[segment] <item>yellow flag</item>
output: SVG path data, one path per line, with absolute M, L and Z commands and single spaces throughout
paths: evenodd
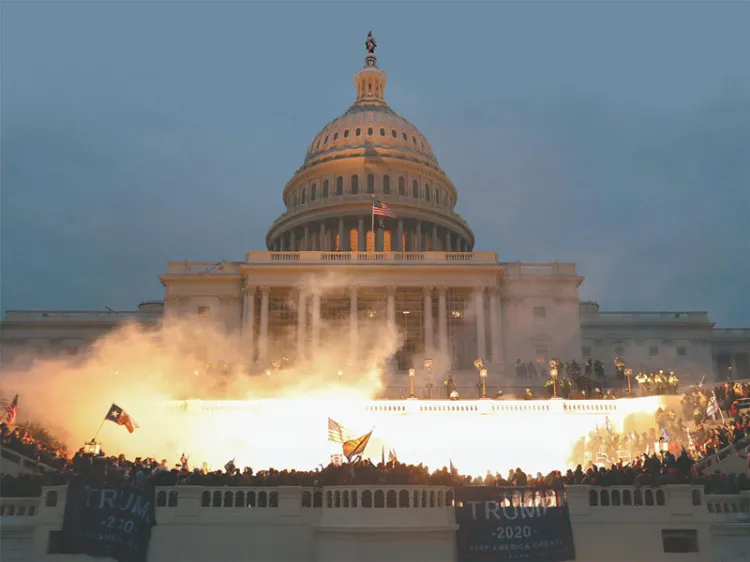
M 353 457 L 357 456 L 361 456 L 364 452 L 373 432 L 371 431 L 366 434 L 355 439 L 349 440 L 343 443 L 343 453 L 349 462 L 351 462 Z

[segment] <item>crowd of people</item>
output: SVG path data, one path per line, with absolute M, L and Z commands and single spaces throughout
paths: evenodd
M 750 435 L 750 416 L 745 412 L 732 410 L 738 399 L 750 396 L 750 385 L 727 383 L 709 390 L 700 386 L 689 389 L 681 398 L 681 413 L 661 408 L 655 414 L 654 427 L 646 432 L 619 434 L 607 423 L 579 443 L 571 459 L 578 468 L 565 472 L 528 474 L 518 467 L 506 476 L 488 473 L 484 478 L 461 475 L 451 466 L 432 471 L 422 465 L 407 465 L 394 459 L 376 464 L 366 460 L 342 464 L 334 464 L 311 471 L 238 469 L 231 461 L 222 470 L 211 470 L 208 466 L 192 467 L 184 457 L 176 464 L 152 458 L 126 459 L 124 455 L 110 456 L 101 451 L 93 453 L 80 449 L 70 458 L 64 447 L 39 428 L 0 424 L 3 450 L 14 451 L 37 462 L 39 471 L 14 477 L 6 474 L 0 482 L 0 495 L 7 497 L 34 496 L 41 494 L 43 486 L 63 485 L 74 479 L 82 479 L 93 485 L 144 485 L 150 482 L 157 486 L 197 485 L 202 486 L 317 486 L 375 484 L 464 486 L 469 485 L 511 486 L 618 485 L 653 486 L 672 483 L 688 483 L 705 486 L 707 492 L 728 493 L 750 489 L 749 475 L 728 476 L 716 473 L 707 476 L 694 469 L 694 464 L 732 445 L 742 444 Z M 719 416 L 709 408 L 714 396 L 719 407 Z M 746 451 L 737 447 L 735 455 L 746 455 Z

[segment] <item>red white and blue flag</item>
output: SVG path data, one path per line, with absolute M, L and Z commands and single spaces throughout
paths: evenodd
M 372 211 L 374 216 L 382 216 L 392 218 L 396 218 L 396 215 L 388 205 L 379 201 L 375 199 L 373 202 L 373 207 Z

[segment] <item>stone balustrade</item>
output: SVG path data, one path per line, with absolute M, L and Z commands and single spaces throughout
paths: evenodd
M 352 252 L 290 251 L 284 252 L 264 252 L 252 251 L 246 253 L 246 260 L 248 264 L 282 263 L 319 264 L 331 265 L 355 263 L 359 265 L 388 263 L 389 264 L 445 264 L 449 265 L 468 264 L 497 264 L 497 254 L 493 252 Z

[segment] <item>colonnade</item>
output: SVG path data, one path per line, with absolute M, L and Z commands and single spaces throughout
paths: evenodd
M 358 217 L 340 217 L 336 219 L 315 221 L 298 228 L 292 228 L 274 240 L 271 245 L 272 251 L 297 251 L 301 250 L 320 251 L 367 251 L 367 236 L 372 230 L 372 219 L 370 215 Z M 458 252 L 471 251 L 470 242 L 460 235 L 442 225 L 411 219 L 384 219 L 381 227 L 381 218 L 376 217 L 375 232 L 376 236 L 375 251 L 386 251 L 385 231 L 390 232 L 391 238 L 390 251 L 435 251 Z M 357 248 L 352 248 L 350 232 L 355 228 L 357 233 Z
M 258 365 L 265 366 L 269 363 L 268 348 L 270 287 L 246 284 L 243 299 L 242 338 L 243 354 L 252 363 L 256 356 Z M 496 287 L 475 287 L 473 293 L 476 328 L 476 356 L 492 364 L 500 365 L 504 362 L 501 327 L 501 301 Z M 425 355 L 430 357 L 438 350 L 449 350 L 448 331 L 447 286 L 424 286 L 424 327 L 422 334 Z M 298 310 L 306 312 L 309 298 L 311 302 L 310 326 L 307 326 L 307 314 L 297 314 L 297 357 L 304 358 L 307 354 L 306 345 L 309 337 L 312 349 L 318 349 L 320 344 L 321 322 L 321 293 L 298 290 L 296 294 Z M 350 308 L 349 321 L 349 342 L 353 361 L 359 346 L 359 323 L 358 312 L 359 287 L 353 284 L 349 289 Z M 396 286 L 387 286 L 387 297 L 386 320 L 389 329 L 396 330 Z M 255 299 L 259 291 L 261 296 L 259 334 L 255 338 Z M 434 328 L 433 307 L 435 295 L 438 302 L 437 335 Z M 485 294 L 489 294 L 489 311 L 485 310 Z M 487 326 L 489 330 L 490 350 L 487 349 Z

